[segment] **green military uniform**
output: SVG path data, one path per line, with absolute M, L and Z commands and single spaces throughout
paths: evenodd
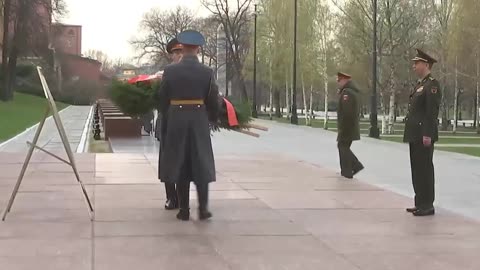
M 360 129 L 359 124 L 360 112 L 359 91 L 355 86 L 352 81 L 349 81 L 339 92 L 339 98 L 337 116 L 337 126 L 338 134 L 337 139 L 341 170 L 341 175 L 347 178 L 352 178 L 358 172 L 364 168 L 362 164 L 351 150 L 350 148 L 353 141 L 360 140 Z M 350 76 L 340 72 L 338 75 L 350 78 Z
M 435 198 L 434 189 L 434 167 L 433 162 L 434 142 L 438 141 L 438 118 L 440 102 L 442 97 L 439 83 L 430 73 L 426 77 L 418 81 L 414 89 L 411 91 L 408 112 L 405 121 L 405 128 L 403 141 L 409 143 L 412 180 L 415 196 L 415 207 L 406 210 L 417 215 L 425 215 L 434 213 L 433 204 Z M 432 64 L 436 61 L 432 58 L 420 50 L 417 50 L 417 57 L 412 60 L 417 61 L 423 61 Z M 431 145 L 425 145 L 424 143 L 424 138 L 431 138 Z

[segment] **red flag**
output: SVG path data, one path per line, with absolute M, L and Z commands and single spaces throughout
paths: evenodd
M 230 126 L 237 126 L 239 125 L 235 110 L 233 105 L 225 98 L 223 98 L 226 105 L 227 112 L 227 116 L 228 120 Z

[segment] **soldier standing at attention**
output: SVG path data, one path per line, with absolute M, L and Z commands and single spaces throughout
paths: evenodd
M 414 62 L 413 68 L 419 79 L 416 86 L 410 94 L 410 98 L 408 111 L 405 122 L 404 141 L 409 143 L 412 180 L 415 194 L 415 207 L 406 209 L 409 212 L 416 216 L 423 216 L 434 215 L 435 211 L 433 205 L 435 195 L 434 192 L 434 171 L 433 158 L 434 144 L 438 139 L 438 118 L 441 95 L 439 82 L 431 76 L 431 69 L 436 60 L 418 48 L 416 57 L 412 59 Z
M 167 117 L 160 112 L 159 109 L 156 124 L 156 137 L 160 142 L 160 157 L 163 148 L 165 147 L 165 139 L 167 123 Z M 167 200 L 165 204 L 165 209 L 169 210 L 178 209 L 178 201 L 177 192 L 175 184 L 165 182 L 165 187 Z M 172 64 L 179 63 L 182 57 L 182 45 L 177 42 L 179 41 L 175 38 L 168 43 L 166 48 L 169 55 L 172 60 Z M 160 166 L 158 170 L 160 171 Z M 160 172 L 159 176 L 160 178 Z
M 350 148 L 353 141 L 360 140 L 360 131 L 359 124 L 360 112 L 359 91 L 352 82 L 350 75 L 338 71 L 337 77 L 337 81 L 339 88 L 339 98 L 337 114 L 337 128 L 338 134 L 337 139 L 341 170 L 341 174 L 343 177 L 351 179 L 356 174 L 364 168 L 361 162 L 357 158 Z
M 210 123 L 217 123 L 219 111 L 219 100 L 218 88 L 214 80 L 213 71 L 199 62 L 198 55 L 200 47 L 206 42 L 204 38 L 198 31 L 188 30 L 179 34 L 177 38 L 179 43 L 183 45 L 183 58 L 178 64 L 170 65 L 165 69 L 158 94 L 159 104 L 162 114 L 167 116 L 166 142 L 161 152 L 160 163 L 160 179 L 166 183 L 176 184 L 180 209 L 177 218 L 181 220 L 189 220 L 190 216 L 189 205 L 189 199 L 190 181 L 194 182 L 197 189 L 199 204 L 199 220 L 205 220 L 212 216 L 208 209 L 208 184 L 216 180 L 216 175 L 210 131 Z

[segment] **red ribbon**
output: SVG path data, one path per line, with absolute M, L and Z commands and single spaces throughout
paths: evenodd
M 233 105 L 225 98 L 223 98 L 226 105 L 227 112 L 227 116 L 228 120 L 230 126 L 237 126 L 239 125 L 235 110 Z

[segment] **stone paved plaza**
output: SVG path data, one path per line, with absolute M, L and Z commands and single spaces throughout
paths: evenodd
M 188 222 L 176 221 L 174 212 L 164 210 L 165 193 L 163 185 L 157 179 L 158 148 L 155 141 L 147 137 L 137 140 L 114 140 L 112 144 L 116 154 L 76 154 L 78 167 L 96 211 L 95 222 L 90 222 L 86 205 L 69 167 L 41 153 L 36 153 L 7 220 L 0 223 L 0 269 L 70 269 L 74 270 L 131 269 L 195 269 L 264 270 L 291 269 L 295 270 L 324 269 L 386 270 L 423 269 L 427 270 L 480 269 L 480 223 L 475 214 L 479 207 L 473 198 L 478 182 L 469 166 L 478 166 L 479 159 L 442 152 L 436 153 L 438 202 L 437 216 L 417 218 L 403 211 L 412 203 L 409 179 L 407 148 L 403 145 L 366 139 L 354 144 L 354 149 L 367 168 L 355 181 L 344 180 L 337 175 L 338 158 L 335 149 L 335 134 L 326 131 L 262 122 L 271 129 L 259 139 L 232 132 L 215 133 L 213 137 L 219 181 L 211 185 L 210 204 L 214 217 L 208 222 L 197 222 L 195 191 L 191 193 L 192 220 Z M 18 175 L 25 153 L 0 152 L 0 201 L 3 211 Z M 446 161 L 454 165 L 459 176 L 453 177 L 445 168 Z
M 412 202 L 409 198 L 357 181 L 346 181 L 338 177 L 335 172 L 306 162 L 275 155 L 258 155 L 254 157 L 242 155 L 217 155 L 218 181 L 211 185 L 210 197 L 214 218 L 208 222 L 196 221 L 195 193 L 192 191 L 192 222 L 180 222 L 175 219 L 175 213 L 162 209 L 165 198 L 163 186 L 156 179 L 156 159 L 144 154 L 90 154 L 76 155 L 81 175 L 96 210 L 95 222 L 90 222 L 86 206 L 78 186 L 68 167 L 40 153 L 36 158 L 6 221 L 0 224 L 0 264 L 8 269 L 152 269 L 377 269 L 478 269 L 480 265 L 477 254 L 480 250 L 480 236 L 479 223 L 441 209 L 435 217 L 417 218 L 404 212 L 403 208 Z M 2 205 L 6 204 L 23 159 L 23 155 L 1 154 L 0 196 Z M 180 256 L 180 251 L 186 252 L 189 256 Z

